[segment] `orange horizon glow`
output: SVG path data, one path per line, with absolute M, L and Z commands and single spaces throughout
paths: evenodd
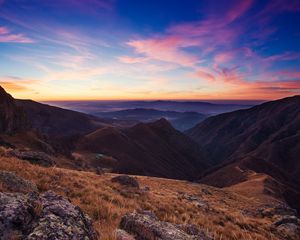
M 294 24 L 300 21 L 300 2 L 293 0 L 278 1 L 234 0 L 220 0 L 217 4 L 212 1 L 177 1 L 171 4 L 167 1 L 159 1 L 159 9 L 155 0 L 145 3 L 104 0 L 93 0 L 29 1 L 5 0 L 0 2 L 0 84 L 16 98 L 44 101 L 148 100 L 230 100 L 234 99 L 245 100 L 253 100 L 257 99 L 272 100 L 300 94 L 300 43 L 299 24 Z
M 179 94 L 172 96 L 165 94 L 154 94 L 150 96 L 145 97 L 144 95 L 137 95 L 132 98 L 132 94 L 128 95 L 120 95 L 108 97 L 90 96 L 71 96 L 60 97 L 52 96 L 50 91 L 49 96 L 39 97 L 35 94 L 26 91 L 22 92 L 18 90 L 13 92 L 13 89 L 7 88 L 3 85 L 7 92 L 17 99 L 21 99 L 32 100 L 40 102 L 71 101 L 134 101 L 139 100 L 148 101 L 159 100 L 182 101 L 215 101 L 219 100 L 234 101 L 241 101 L 245 100 L 250 101 L 269 101 L 294 96 L 299 94 L 283 93 L 279 93 L 275 95 L 271 93 L 267 95 L 265 93 L 261 93 L 253 94 L 253 92 L 249 92 L 243 91 L 228 93 L 223 95 L 221 94 L 210 94 L 199 96 L 201 94 L 190 94 L 187 96 L 182 95 L 184 94 Z M 237 96 L 233 99 L 232 96 Z

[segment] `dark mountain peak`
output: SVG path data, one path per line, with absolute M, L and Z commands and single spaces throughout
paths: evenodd
M 149 124 L 150 126 L 164 129 L 171 129 L 175 130 L 174 129 L 170 122 L 164 118 L 162 118 L 158 120 Z
M 14 98 L 9 94 L 0 86 L 0 133 L 11 134 L 19 130 L 24 130 L 27 126 L 27 122 L 26 117 L 24 114 L 23 109 L 22 109 L 17 106 L 16 106 Z
M 162 118 L 158 120 L 153 122 L 147 123 L 139 123 L 127 130 L 133 132 L 137 132 L 142 133 L 147 135 L 154 131 L 154 132 L 159 133 L 174 133 L 178 131 L 172 126 L 170 122 L 169 122 L 164 118 Z
M 1 86 L 0 87 L 0 104 L 3 104 L 5 102 L 13 102 L 14 100 L 12 96 L 6 92 L 4 88 Z

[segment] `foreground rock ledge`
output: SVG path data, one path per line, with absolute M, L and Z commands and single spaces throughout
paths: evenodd
M 213 240 L 208 236 L 200 229 L 193 225 L 185 225 L 187 226 L 179 225 L 175 225 L 168 222 L 159 221 L 153 214 L 145 213 L 146 214 L 131 213 L 133 214 L 128 214 L 123 217 L 120 224 L 120 228 L 124 230 L 128 233 L 133 235 L 136 240 Z M 123 240 L 122 237 L 118 239 Z
M 42 240 L 61 240 L 59 239 L 68 240 L 96 240 L 98 236 L 92 225 L 90 218 L 82 212 L 80 208 L 73 205 L 67 200 L 51 191 L 49 191 L 39 196 L 37 193 L 26 194 L 18 193 L 0 193 L 0 240 L 9 239 Z

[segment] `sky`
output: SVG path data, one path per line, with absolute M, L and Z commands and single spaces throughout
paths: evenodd
M 257 99 L 270 100 L 300 94 L 300 0 L 196 0 L 83 0 L 0 0 L 0 84 L 15 97 L 42 101 L 53 100 L 174 99 Z

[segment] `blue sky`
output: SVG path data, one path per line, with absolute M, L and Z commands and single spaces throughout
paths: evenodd
M 271 99 L 300 94 L 300 3 L 296 0 L 257 1 L 253 0 L 201 1 L 180 1 L 94 0 L 81 1 L 77 0 L 0 0 L 0 84 L 16 97 L 40 100 L 141 99 Z

